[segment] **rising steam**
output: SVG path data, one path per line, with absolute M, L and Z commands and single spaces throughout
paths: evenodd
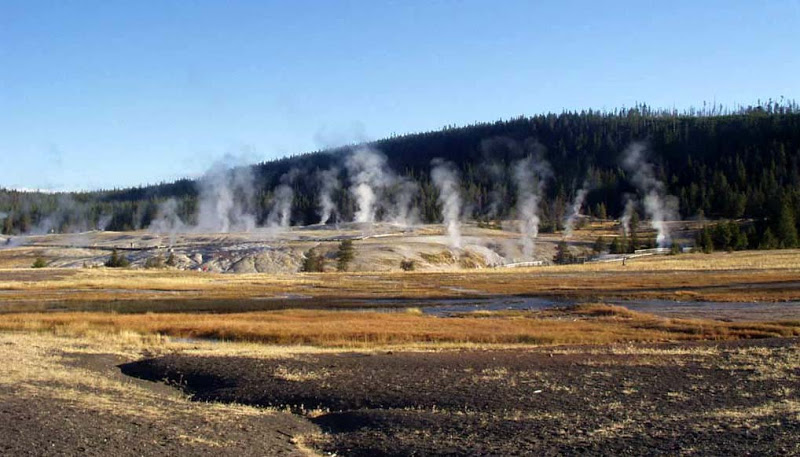
M 514 177 L 517 190 L 517 211 L 523 256 L 527 259 L 533 258 L 535 240 L 538 236 L 540 220 L 539 213 L 539 204 L 542 198 L 547 179 L 552 175 L 550 164 L 539 154 L 526 156 L 514 164 Z
M 636 209 L 636 201 L 634 197 L 629 194 L 625 194 L 625 206 L 623 214 L 620 220 L 623 231 L 624 236 L 628 237 L 631 233 L 631 229 L 630 225 L 631 219 L 633 214 Z
M 483 214 L 487 218 L 494 219 L 502 216 L 500 209 L 505 206 L 508 198 L 508 184 L 511 180 L 513 170 L 509 170 L 505 163 L 509 161 L 523 157 L 524 152 L 520 144 L 513 139 L 502 137 L 496 137 L 483 140 L 480 147 L 483 158 L 480 166 L 484 174 L 484 178 L 487 182 L 489 191 Z
M 585 199 L 591 188 L 589 182 L 585 181 L 581 189 L 577 192 L 573 201 L 569 208 L 564 221 L 564 238 L 571 238 L 577 219 L 580 215 L 580 211 L 584 203 Z
M 294 191 L 292 187 L 293 182 L 299 174 L 299 170 L 293 169 L 281 176 L 280 183 L 275 189 L 273 195 L 272 208 L 267 218 L 267 226 L 271 229 L 287 229 L 291 224 L 291 214 L 294 197 Z
M 335 203 L 333 199 L 333 194 L 340 189 L 341 185 L 338 177 L 339 173 L 339 169 L 335 167 L 325 170 L 321 170 L 316 173 L 316 178 L 319 184 L 319 197 L 318 207 L 320 218 L 320 225 L 326 225 L 331 218 L 338 215 L 338 211 Z
M 178 211 L 178 203 L 174 198 L 170 198 L 159 205 L 157 216 L 151 223 L 148 229 L 149 231 L 161 234 L 165 234 L 169 236 L 169 246 L 173 245 L 175 241 L 175 234 L 186 231 L 187 227 L 180 217 Z
M 417 184 L 409 179 L 402 177 L 397 177 L 394 184 L 391 189 L 391 193 L 392 197 L 389 208 L 387 208 L 389 219 L 392 223 L 406 227 L 413 225 L 418 222 L 419 217 L 417 209 L 413 204 L 413 200 L 419 190 Z
M 388 167 L 386 156 L 377 151 L 365 148 L 357 150 L 348 156 L 345 162 L 351 184 L 349 191 L 356 201 L 356 209 L 354 221 L 358 223 L 375 223 L 378 219 L 378 213 L 380 209 L 384 219 L 403 226 L 413 225 L 417 218 L 416 209 L 413 205 L 413 200 L 418 191 L 416 183 L 409 179 L 397 175 Z
M 459 177 L 458 172 L 453 164 L 439 159 L 435 159 L 432 163 L 431 177 L 435 185 L 439 192 L 438 201 L 442 208 L 442 213 L 451 247 L 457 249 L 461 247 L 460 217 L 461 213 L 461 198 L 459 188 Z
M 197 183 L 199 194 L 197 230 L 204 232 L 226 233 L 233 231 L 252 231 L 256 225 L 256 218 L 252 213 L 254 181 L 251 167 L 245 166 L 230 168 L 225 161 L 216 163 Z
M 644 196 L 643 200 L 645 212 L 650 219 L 651 227 L 657 231 L 657 243 L 660 248 L 671 246 L 672 242 L 666 221 L 677 219 L 677 198 L 667 195 L 665 184 L 656 178 L 653 165 L 646 160 L 646 147 L 641 143 L 633 143 L 624 151 L 622 159 L 622 165 L 632 176 L 632 181 Z
M 388 170 L 386 156 L 376 151 L 368 149 L 359 149 L 347 157 L 346 164 L 351 183 L 350 192 L 356 200 L 357 208 L 355 214 L 355 222 L 362 223 L 372 223 L 376 221 L 377 201 L 383 189 L 392 183 L 391 174 Z

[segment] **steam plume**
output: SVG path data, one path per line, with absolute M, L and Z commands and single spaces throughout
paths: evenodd
M 99 216 L 96 226 L 92 228 L 94 229 L 103 231 L 107 229 L 111 223 L 113 217 L 110 215 L 106 214 Z
M 624 212 L 620 220 L 623 231 L 623 233 L 626 237 L 630 236 L 631 229 L 630 224 L 631 219 L 636 206 L 636 200 L 630 195 L 626 193 L 625 198 L 626 201 L 625 204 Z
M 320 186 L 318 207 L 320 216 L 320 225 L 326 225 L 331 218 L 338 213 L 336 206 L 333 200 L 333 193 L 340 189 L 341 185 L 338 178 L 339 172 L 339 168 L 333 167 L 327 170 L 318 171 L 316 177 Z
M 643 203 L 645 211 L 650 220 L 651 225 L 657 232 L 656 240 L 659 247 L 667 247 L 671 245 L 671 239 L 666 221 L 670 219 L 675 219 L 677 215 L 677 199 L 666 194 L 665 184 L 656 178 L 653 165 L 646 160 L 646 147 L 641 143 L 633 143 L 624 151 L 622 159 L 622 165 L 632 176 L 632 181 L 644 195 Z
M 506 164 L 525 155 L 520 144 L 515 140 L 504 137 L 495 137 L 481 141 L 481 150 L 483 157 L 481 168 L 484 172 L 484 178 L 487 182 L 487 186 L 489 190 L 488 197 L 483 215 L 489 218 L 497 218 L 502 216 L 500 209 L 505 206 L 508 198 L 508 183 L 512 178 Z
M 579 215 L 587 194 L 590 190 L 590 186 L 588 182 L 584 181 L 582 188 L 577 192 L 571 206 L 569 207 L 567 216 L 564 223 L 564 238 L 570 238 L 574 229 L 575 223 Z
M 485 215 L 490 218 L 495 218 L 500 217 L 500 208 L 503 207 L 503 201 L 506 195 L 506 182 L 508 181 L 507 170 L 505 166 L 498 162 L 492 162 L 487 164 L 486 169 L 487 174 L 491 180 L 492 184 L 489 193 L 489 205 Z
M 80 203 L 68 194 L 58 194 L 56 197 L 57 202 L 53 210 L 40 219 L 37 224 L 28 230 L 28 234 L 42 234 L 56 232 L 77 232 L 84 231 L 89 229 L 89 217 L 87 205 Z
M 356 200 L 357 208 L 355 215 L 355 222 L 364 223 L 373 223 L 376 219 L 376 203 L 380 195 L 381 190 L 391 184 L 392 176 L 387 170 L 387 159 L 382 153 L 368 149 L 359 149 L 347 157 L 346 164 L 351 182 L 350 191 Z
M 291 212 L 294 196 L 294 192 L 291 185 L 296 177 L 299 173 L 297 169 L 293 169 L 281 176 L 281 183 L 275 189 L 273 197 L 273 207 L 267 218 L 267 224 L 269 228 L 274 228 L 284 229 L 290 226 L 291 222 Z
M 151 223 L 148 229 L 152 232 L 169 235 L 169 244 L 171 247 L 174 243 L 175 234 L 186 230 L 186 226 L 178 214 L 178 203 L 175 199 L 170 198 L 159 205 L 157 216 Z
M 392 188 L 392 205 L 388 209 L 390 220 L 394 223 L 405 227 L 415 224 L 418 220 L 418 213 L 413 204 L 413 199 L 418 191 L 418 187 L 416 183 L 406 178 L 394 178 L 395 184 Z
M 533 258 L 535 240 L 538 236 L 540 220 L 539 213 L 539 204 L 542 198 L 546 181 L 552 174 L 550 164 L 539 154 L 528 156 L 516 162 L 514 166 L 514 176 L 517 189 L 517 209 L 523 254 L 525 258 Z
M 251 231 L 255 226 L 255 216 L 249 212 L 253 202 L 254 179 L 250 167 L 244 166 L 231 168 L 222 160 L 216 163 L 198 182 L 199 196 L 197 230 L 205 232 Z
M 443 217 L 452 248 L 461 248 L 461 243 L 460 223 L 461 205 L 461 199 L 459 189 L 459 175 L 453 164 L 439 159 L 434 159 L 432 163 L 431 177 L 439 192 L 438 200 L 442 208 Z

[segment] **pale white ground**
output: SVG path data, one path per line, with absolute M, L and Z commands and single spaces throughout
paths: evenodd
M 349 223 L 338 227 L 326 226 L 293 227 L 281 232 L 260 229 L 245 233 L 185 233 L 163 234 L 144 231 L 128 232 L 92 232 L 12 237 L 10 243 L 6 244 L 7 237 L 0 237 L 0 267 L 29 267 L 36 256 L 43 257 L 51 267 L 79 268 L 103 265 L 115 247 L 131 261 L 133 267 L 143 267 L 148 258 L 159 256 L 165 259 L 173 252 L 179 269 L 196 269 L 219 272 L 254 273 L 291 273 L 299 270 L 306 252 L 313 247 L 326 256 L 326 270 L 335 270 L 335 254 L 342 239 L 353 239 L 356 257 L 350 266 L 349 271 L 380 271 L 399 270 L 402 260 L 414 261 L 416 270 L 444 270 L 460 268 L 481 268 L 528 260 L 552 261 L 560 234 L 542 234 L 536 239 L 534 257 L 525 259 L 520 250 L 520 235 L 511 230 L 496 230 L 479 228 L 473 224 L 463 224 L 460 248 L 454 248 L 441 225 L 427 225 L 404 227 L 381 223 L 367 226 Z

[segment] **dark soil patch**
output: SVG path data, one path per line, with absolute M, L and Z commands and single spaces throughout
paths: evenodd
M 110 354 L 82 354 L 67 354 L 67 364 L 100 373 L 105 377 L 127 382 L 151 389 L 155 395 L 143 398 L 141 407 L 163 411 L 163 415 L 136 415 L 128 411 L 88 407 L 80 402 L 43 395 L 31 395 L 14 389 L 0 390 L 0 456 L 180 456 L 304 456 L 293 441 L 293 437 L 316 432 L 316 427 L 304 419 L 285 413 L 238 416 L 229 420 L 210 420 L 201 413 L 175 409 L 171 397 L 180 396 L 181 392 L 165 385 L 122 375 L 116 365 L 123 361 L 120 357 Z M 93 388 L 92 392 L 98 392 L 101 388 Z
M 315 443 L 321 450 L 347 455 L 654 455 L 682 453 L 724 455 L 760 454 L 790 455 L 799 453 L 800 418 L 797 411 L 800 367 L 785 367 L 797 359 L 798 341 L 794 338 L 718 343 L 689 343 L 649 346 L 659 349 L 701 350 L 710 345 L 719 347 L 719 353 L 615 354 L 597 347 L 573 348 L 574 353 L 551 353 L 552 349 L 465 351 L 429 353 L 401 353 L 309 355 L 282 360 L 174 355 L 123 365 L 124 374 L 176 383 L 198 400 L 246 403 L 253 405 L 289 407 L 299 412 L 318 409 L 328 412 L 312 419 L 329 434 Z M 743 351 L 756 350 L 758 355 L 744 359 Z
M 87 411 L 70 402 L 60 400 L 10 397 L 0 400 L 0 456 L 153 456 L 176 455 L 207 456 L 262 456 L 271 455 L 302 456 L 291 441 L 290 433 L 302 433 L 310 430 L 298 429 L 298 419 L 284 414 L 255 418 L 237 419 L 236 423 L 210 423 L 202 418 L 183 415 L 159 419 L 133 418 L 110 412 Z M 192 441 L 199 432 L 206 436 L 213 436 L 217 441 Z

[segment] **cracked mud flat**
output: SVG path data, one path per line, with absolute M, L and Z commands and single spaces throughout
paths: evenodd
M 309 442 L 320 451 L 350 456 L 467 455 L 798 455 L 800 444 L 800 342 L 796 338 L 749 341 L 635 345 L 555 347 L 531 349 L 353 353 L 301 355 L 283 359 L 172 355 L 122 365 L 122 372 L 145 379 L 164 380 L 185 390 L 194 400 L 288 408 L 309 418 L 326 433 Z

